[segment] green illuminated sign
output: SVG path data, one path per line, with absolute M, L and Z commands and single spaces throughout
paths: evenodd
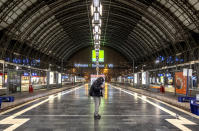
M 104 62 L 104 50 L 100 50 L 99 53 L 99 62 Z M 92 50 L 92 62 L 96 62 L 96 51 L 94 50 Z

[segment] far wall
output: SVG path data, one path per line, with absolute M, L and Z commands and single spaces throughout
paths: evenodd
M 127 64 L 128 62 L 126 58 L 123 55 L 116 51 L 108 47 L 101 47 L 101 50 L 104 50 L 104 63 L 101 63 L 105 65 L 107 64 L 120 65 Z M 68 64 L 74 65 L 75 64 L 92 64 L 92 53 L 93 47 L 91 46 L 87 48 L 85 48 L 77 52 L 69 59 Z M 94 68 L 76 68 L 75 71 L 76 74 L 83 74 L 85 75 L 96 74 L 96 69 Z M 108 72 L 105 72 L 106 73 L 106 77 L 111 77 L 113 74 L 122 72 L 121 69 L 109 69 Z M 104 73 L 104 69 L 105 68 L 101 68 L 101 73 Z

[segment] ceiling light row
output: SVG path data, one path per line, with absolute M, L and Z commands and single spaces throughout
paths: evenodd
M 91 6 L 92 23 L 93 35 L 94 42 L 94 46 L 96 53 L 96 64 L 98 70 L 99 68 L 99 57 L 100 43 L 101 35 L 101 31 L 102 19 L 101 21 L 102 13 L 102 8 L 101 1 L 99 0 L 93 0 L 93 2 Z

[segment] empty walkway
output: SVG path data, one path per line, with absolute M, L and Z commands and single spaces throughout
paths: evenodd
M 107 85 L 104 91 L 104 97 L 101 104 L 100 113 L 103 117 L 99 120 L 94 120 L 93 116 L 94 108 L 92 97 L 88 97 L 88 85 L 77 87 L 77 88 L 62 92 L 52 96 L 40 99 L 31 103 L 27 103 L 26 105 L 19 107 L 7 113 L 1 114 L 0 119 L 0 130 L 13 130 L 20 131 L 24 130 L 29 131 L 70 131 L 94 131 L 92 130 L 101 131 L 130 131 L 134 130 L 141 131 L 165 131 L 192 130 L 197 131 L 199 128 L 199 119 L 195 116 L 188 113 L 184 113 L 180 111 L 153 99 L 148 98 L 135 93 L 123 90 L 119 88 Z

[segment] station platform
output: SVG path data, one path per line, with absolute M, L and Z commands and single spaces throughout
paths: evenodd
M 27 92 L 19 92 L 11 94 L 9 95 L 12 96 L 15 98 L 14 102 L 3 102 L 1 106 L 0 112 L 1 112 L 10 108 L 12 108 L 18 105 L 24 104 L 24 103 L 38 99 L 44 97 L 60 92 L 66 90 L 74 88 L 78 86 L 82 85 L 82 83 L 79 83 L 75 84 L 70 84 L 64 85 L 60 88 L 47 88 L 43 89 L 35 90 L 31 93 Z M 1 95 L 4 96 L 8 96 L 6 95 Z
M 88 85 L 81 86 L 58 93 L 50 96 L 46 98 L 42 98 L 35 101 L 30 102 L 22 106 L 20 106 L 10 109 L 5 112 L 0 113 L 0 130 L 31 131 L 95 131 L 133 131 L 131 130 L 140 131 L 177 131 L 181 130 L 186 131 L 197 131 L 199 128 L 199 117 L 192 114 L 179 108 L 173 108 L 173 106 L 137 93 L 119 88 L 119 86 L 115 86 L 107 84 L 104 90 L 104 96 L 101 101 L 100 109 L 100 113 L 103 117 L 99 120 L 95 120 L 93 116 L 94 108 L 93 98 L 88 96 L 88 92 L 89 88 Z
M 122 88 L 128 90 L 144 95 L 148 96 L 149 97 L 157 99 L 164 102 L 168 103 L 172 105 L 180 108 L 187 111 L 190 111 L 190 106 L 189 102 L 184 103 L 178 102 L 178 96 L 183 96 L 181 95 L 176 94 L 169 92 L 162 93 L 160 92 L 155 92 L 150 89 L 142 88 L 133 88 L 133 87 L 126 84 L 116 83 L 111 83 L 111 84 Z

